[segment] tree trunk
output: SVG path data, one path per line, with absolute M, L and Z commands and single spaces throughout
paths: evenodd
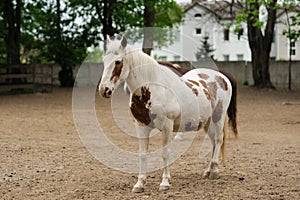
M 268 17 L 266 26 L 263 35 L 261 27 L 254 25 L 256 23 L 256 19 L 258 19 L 258 15 L 250 14 L 248 16 L 247 22 L 248 34 L 248 38 L 251 51 L 252 63 L 252 70 L 254 82 L 254 86 L 260 88 L 274 88 L 271 81 L 270 77 L 269 64 L 270 54 L 273 37 L 274 29 L 276 18 L 276 10 L 275 8 L 276 0 L 274 0 L 274 5 L 272 2 L 268 9 Z M 257 0 L 256 2 L 249 4 L 250 11 L 259 10 L 259 5 Z
M 151 52 L 153 48 L 153 33 L 154 29 L 152 29 L 154 21 L 155 21 L 155 11 L 154 6 L 155 8 L 155 3 L 152 1 L 148 1 L 144 0 L 144 7 L 145 5 L 144 12 L 144 35 L 143 46 L 143 50 L 146 54 L 151 55 Z
M 291 87 L 292 83 L 292 79 L 291 81 L 292 78 L 291 73 L 292 63 L 291 48 L 291 42 L 290 44 L 289 58 L 288 73 L 288 90 L 291 91 L 292 91 L 292 85 Z
M 115 31 L 113 27 L 113 21 L 111 12 L 113 12 L 109 9 L 111 9 L 111 4 L 112 6 L 115 2 L 116 4 L 116 0 L 103 0 L 102 9 L 101 11 L 101 7 L 97 1 L 95 1 L 95 4 L 94 4 L 98 18 L 99 18 L 103 28 L 102 29 L 103 40 L 105 41 L 107 35 L 112 36 L 114 35 Z M 104 41 L 104 50 L 106 50 L 106 44 Z
M 57 63 L 59 63 L 62 69 L 59 72 L 59 77 L 60 83 L 62 87 L 72 87 L 74 84 L 74 76 L 72 66 L 68 61 L 69 60 L 65 57 L 66 53 L 66 49 L 62 36 L 62 32 L 61 21 L 62 17 L 61 8 L 61 4 L 60 0 L 56 0 L 56 19 L 55 23 L 56 29 L 56 36 L 57 44 L 59 44 L 60 49 L 57 49 L 56 58 L 55 58 Z
M 12 0 L 4 0 L 4 19 L 8 30 L 7 34 L 5 38 L 7 55 L 7 64 L 19 64 L 20 62 L 20 37 L 21 17 L 21 0 L 17 0 L 15 8 L 14 7 Z

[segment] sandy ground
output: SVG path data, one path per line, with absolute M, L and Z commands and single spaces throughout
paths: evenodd
M 202 178 L 203 171 L 207 168 L 209 156 L 203 159 L 199 159 L 199 147 L 204 137 L 204 133 L 200 132 L 193 144 L 176 162 L 171 165 L 172 185 L 170 190 L 163 192 L 157 191 L 161 180 L 161 171 L 150 172 L 144 194 L 135 194 L 131 192 L 132 187 L 136 181 L 136 174 L 123 173 L 107 167 L 93 157 L 86 149 L 80 140 L 74 125 L 72 110 L 72 89 L 56 89 L 50 94 L 41 94 L 0 96 L 0 199 L 300 199 L 300 93 L 291 93 L 283 91 L 256 90 L 248 87 L 240 87 L 238 97 L 238 123 L 240 136 L 238 140 L 232 139 L 227 140 L 226 168 L 220 167 L 221 177 L 215 181 Z M 111 128 L 112 132 L 108 137 L 117 145 L 133 151 L 137 151 L 137 141 L 118 133 L 118 128 Z M 114 127 L 108 109 L 109 101 L 104 101 L 97 97 L 96 104 L 99 118 L 109 115 L 103 119 L 108 122 L 107 127 Z M 152 147 L 159 143 L 159 137 L 154 137 L 151 141 Z

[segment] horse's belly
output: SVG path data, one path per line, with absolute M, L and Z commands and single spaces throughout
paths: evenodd
M 211 108 L 210 106 L 206 108 L 202 106 L 197 105 L 193 104 L 195 105 L 190 105 L 189 108 L 184 109 L 184 108 L 181 110 L 181 115 L 174 120 L 174 125 L 173 130 L 176 132 L 181 132 L 196 131 L 201 129 L 206 123 L 211 115 Z

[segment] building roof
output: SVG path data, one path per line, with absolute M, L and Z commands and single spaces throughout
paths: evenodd
M 235 19 L 236 15 L 239 13 L 241 13 L 242 5 L 239 3 L 234 3 L 226 1 L 218 1 L 210 2 L 199 0 L 197 1 L 193 1 L 193 3 L 187 5 L 184 9 L 184 11 L 185 13 L 195 6 L 200 6 L 204 8 L 216 16 L 218 19 L 229 20 Z
M 187 4 L 184 8 L 184 12 L 186 13 L 187 12 L 192 8 L 197 5 L 202 7 L 210 12 L 215 15 L 218 19 L 223 20 L 234 20 L 237 14 L 238 14 L 242 13 L 242 9 L 246 5 L 240 1 L 237 1 L 231 2 L 223 0 L 224 1 L 213 1 L 197 0 L 193 0 L 191 4 Z M 277 9 L 277 18 L 278 18 L 285 13 L 285 7 L 281 7 Z M 296 5 L 295 8 L 296 12 L 300 12 L 300 5 Z

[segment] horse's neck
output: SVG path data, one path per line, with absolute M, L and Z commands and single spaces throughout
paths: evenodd
M 127 54 L 125 59 L 128 66 L 130 70 L 129 74 L 126 80 L 126 82 L 128 86 L 131 91 L 132 92 L 139 87 L 146 84 L 153 82 L 159 82 L 159 72 L 161 69 L 158 65 L 156 61 L 146 54 L 140 51 L 132 51 Z

